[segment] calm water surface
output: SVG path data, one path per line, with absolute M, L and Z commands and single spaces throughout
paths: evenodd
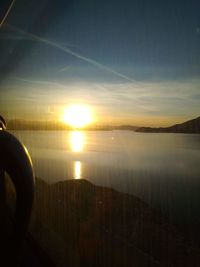
M 129 193 L 137 196 L 144 200 L 156 208 L 160 209 L 180 221 L 190 221 L 200 223 L 200 145 L 200 135 L 184 134 L 157 134 L 137 133 L 130 131 L 86 131 L 82 132 L 78 131 L 15 131 L 14 133 L 27 147 L 31 155 L 36 176 L 41 178 L 50 184 L 68 179 L 86 179 L 97 185 L 111 187 L 119 191 Z

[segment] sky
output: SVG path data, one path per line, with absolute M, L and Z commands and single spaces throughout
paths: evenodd
M 36 6 L 35 1 L 16 0 L 13 6 L 0 29 L 0 114 L 7 119 L 48 120 L 58 120 L 65 107 L 72 104 L 83 104 L 91 107 L 97 124 L 124 124 L 156 126 L 164 126 L 194 118 L 200 115 L 200 2 L 196 0 L 185 1 L 173 0 L 164 1 L 152 0 L 119 0 L 97 0 L 55 1 L 40 0 Z

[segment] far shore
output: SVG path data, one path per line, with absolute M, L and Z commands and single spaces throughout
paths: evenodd
M 70 127 L 64 123 L 60 122 L 42 121 L 36 121 L 16 120 L 12 120 L 8 121 L 8 125 L 7 129 L 10 130 L 27 130 L 36 131 L 36 130 L 40 131 L 44 130 L 49 131 L 70 131 L 74 130 L 87 131 L 103 131 L 122 130 L 126 130 L 138 132 L 149 133 L 183 133 L 200 134 L 200 117 L 197 117 L 197 118 L 178 124 L 173 125 L 169 127 L 143 127 L 132 125 L 89 125 L 85 127 L 81 128 Z

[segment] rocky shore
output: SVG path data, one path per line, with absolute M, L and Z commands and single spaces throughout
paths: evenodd
M 32 221 L 32 233 L 48 251 L 57 263 L 57 266 L 93 266 L 139 266 L 137 267 L 156 266 L 180 267 L 187 266 L 199 266 L 200 262 L 200 252 L 199 248 L 188 242 L 177 228 L 167 222 L 149 206 L 138 198 L 134 196 L 118 192 L 112 189 L 93 185 L 86 180 L 68 180 L 50 185 L 39 179 L 36 179 L 36 192 L 34 209 Z

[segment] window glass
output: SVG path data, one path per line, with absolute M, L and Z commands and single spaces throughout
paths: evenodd
M 200 119 L 199 114 L 200 94 L 199 90 L 200 78 L 200 31 L 199 2 L 194 0 L 188 1 L 148 1 L 80 0 L 76 1 L 48 0 L 32 1 L 16 0 L 1 19 L 0 34 L 0 113 L 7 122 L 7 130 L 19 139 L 26 147 L 32 159 L 35 178 L 35 195 L 29 231 L 33 245 L 33 251 L 41 251 L 35 255 L 42 261 L 46 259 L 57 266 L 170 266 L 199 266 L 200 262 L 200 214 L 199 205 Z M 7 176 L 6 189 L 8 207 L 15 207 L 16 200 L 14 188 Z

